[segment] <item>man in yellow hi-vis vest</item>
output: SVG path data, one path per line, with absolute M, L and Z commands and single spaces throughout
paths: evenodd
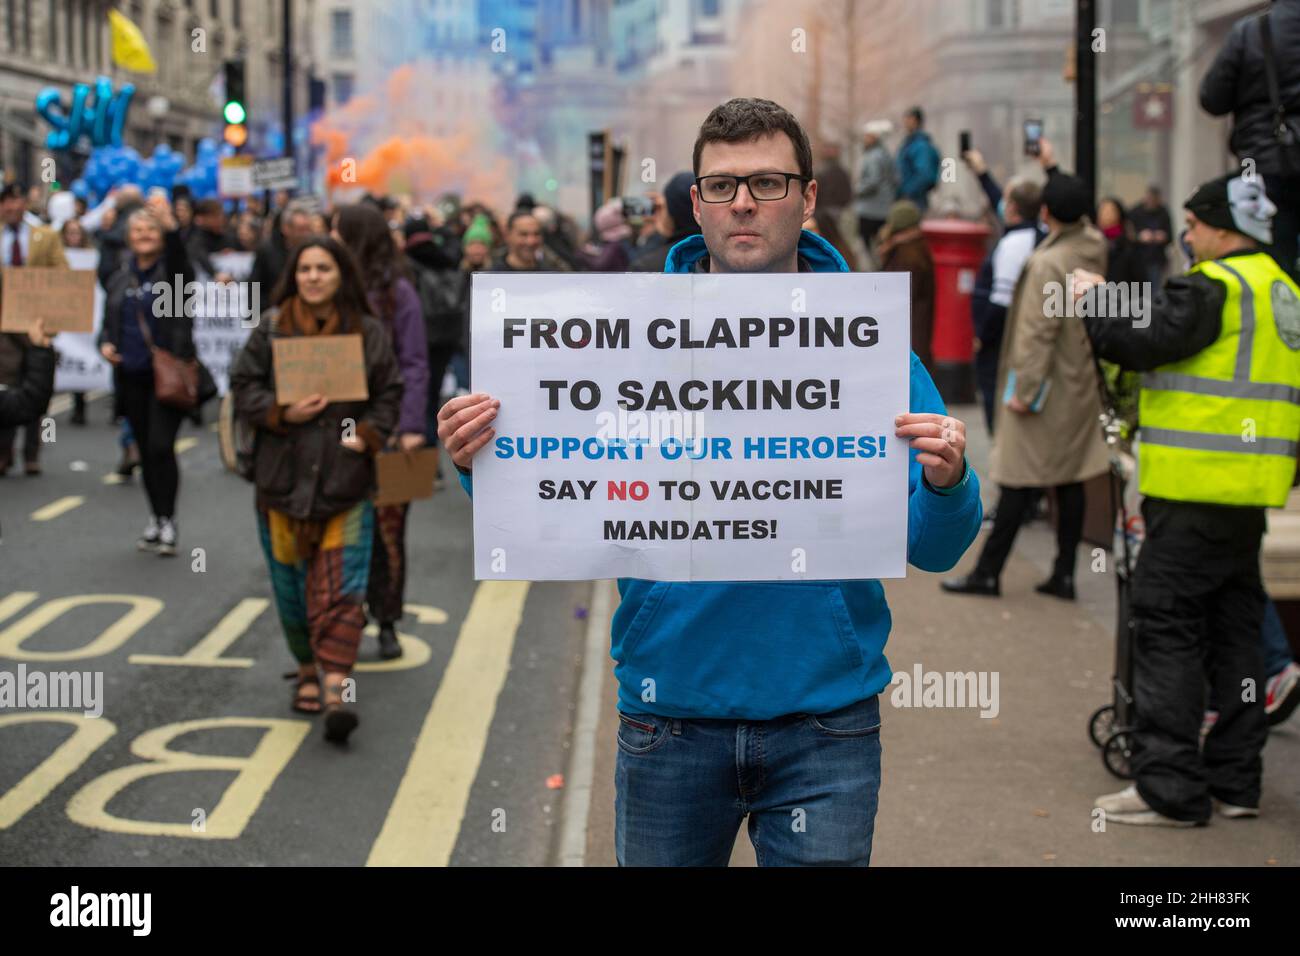
M 1284 505 L 1293 483 L 1300 430 L 1300 288 L 1260 247 L 1271 242 L 1271 220 L 1276 211 L 1257 176 L 1228 175 L 1202 185 L 1186 203 L 1186 239 L 1196 263 L 1185 275 L 1170 279 L 1144 316 L 1097 316 L 1098 309 L 1081 309 L 1097 356 L 1144 373 L 1139 402 L 1139 482 L 1146 533 L 1133 578 L 1129 609 L 1134 623 L 1134 786 L 1095 801 L 1108 820 L 1131 824 L 1193 826 L 1209 822 L 1214 806 L 1226 817 L 1257 817 L 1266 725 L 1261 628 L 1265 602 L 1258 561 L 1266 508 Z M 1197 752 L 1208 681 L 1219 701 L 1219 717 Z M 1097 294 L 1100 276 L 1076 276 L 1076 295 Z

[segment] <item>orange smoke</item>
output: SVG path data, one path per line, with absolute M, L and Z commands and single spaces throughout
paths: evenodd
M 377 195 L 408 195 L 420 202 L 428 202 L 445 192 L 456 192 L 467 200 L 480 200 L 500 208 L 513 197 L 511 164 L 491 144 L 480 115 L 452 135 L 434 136 L 430 127 L 433 84 L 438 82 L 432 69 L 419 69 L 417 64 L 404 64 L 391 72 L 384 83 L 382 94 L 358 96 L 321 118 L 311 128 L 311 143 L 324 147 L 328 190 L 360 188 Z

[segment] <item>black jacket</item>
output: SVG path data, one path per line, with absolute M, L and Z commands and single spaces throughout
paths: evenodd
M 1171 277 L 1155 298 L 1145 325 L 1126 318 L 1088 316 L 1083 318 L 1096 355 L 1130 370 L 1144 372 L 1197 354 L 1217 340 L 1221 331 L 1222 313 L 1228 289 L 1222 282 L 1201 273 Z M 1253 254 L 1259 250 L 1243 250 L 1224 257 Z
M 263 300 L 270 300 L 273 292 L 288 263 L 289 252 L 281 236 L 277 236 L 262 244 L 257 250 L 248 280 L 252 283 L 260 283 L 257 287 Z
M 53 390 L 56 357 L 53 348 L 41 348 L 29 345 L 24 352 L 21 381 L 15 387 L 0 386 L 0 428 L 8 428 L 28 423 L 42 416 L 46 410 Z
M 233 236 L 226 233 L 213 233 L 196 226 L 191 232 L 186 242 L 186 247 L 192 263 L 195 268 L 207 274 L 209 278 L 215 276 L 219 270 L 211 261 L 211 256 L 225 249 L 234 250 L 240 248 L 238 242 Z
M 699 232 L 698 226 L 690 231 L 678 233 L 656 245 L 637 252 L 631 262 L 628 271 L 637 272 L 664 272 L 667 256 L 674 245 L 688 237 Z
M 369 398 L 365 401 L 331 403 L 314 420 L 294 425 L 283 421 L 283 409 L 276 401 L 271 341 L 283 333 L 276 328 L 277 308 L 266 311 L 231 367 L 230 382 L 236 413 L 257 427 L 254 479 L 258 509 L 274 509 L 297 519 L 324 520 L 350 508 L 371 495 L 376 485 L 373 455 L 381 449 L 397 426 L 403 383 L 389 336 L 377 318 L 363 316 L 361 332 Z M 354 421 L 356 434 L 365 441 L 370 454 L 356 453 L 341 444 L 345 418 Z
M 103 321 L 97 344 L 110 343 L 122 352 L 122 325 L 125 313 L 124 304 L 127 296 L 138 293 L 139 286 L 133 266 L 134 258 L 128 251 L 104 282 L 105 298 Z M 147 274 L 149 283 L 165 282 L 170 290 L 175 284 L 177 275 L 181 275 L 183 285 L 194 280 L 193 270 L 178 230 L 165 234 L 163 255 Z M 155 344 L 182 359 L 196 358 L 192 317 L 186 316 L 182 307 L 178 314 L 160 316 Z M 184 306 L 185 295 L 182 288 L 181 302 Z
M 1233 114 L 1233 128 L 1230 144 L 1238 158 L 1252 157 L 1256 161 L 1258 170 L 1266 175 L 1282 173 L 1281 154 L 1274 136 L 1274 115 L 1267 84 L 1261 29 L 1257 16 L 1236 22 L 1201 84 L 1200 99 L 1202 107 L 1213 116 Z M 1274 0 L 1269 14 L 1282 103 L 1292 119 L 1300 113 L 1300 4 L 1300 0 Z

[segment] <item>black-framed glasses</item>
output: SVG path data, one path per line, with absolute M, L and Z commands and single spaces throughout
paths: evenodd
M 790 180 L 797 180 L 806 184 L 812 178 L 798 174 L 779 172 L 761 172 L 745 176 L 713 175 L 696 178 L 696 184 L 702 201 L 708 203 L 719 203 L 730 202 L 735 198 L 740 183 L 744 183 L 754 199 L 758 201 L 776 201 L 787 198 Z

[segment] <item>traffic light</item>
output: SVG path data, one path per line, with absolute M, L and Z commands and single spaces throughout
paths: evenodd
M 226 60 L 224 66 L 226 98 L 222 113 L 225 124 L 223 135 L 224 141 L 237 148 L 241 147 L 248 141 L 247 114 L 245 104 L 245 82 L 244 61 L 240 59 Z

